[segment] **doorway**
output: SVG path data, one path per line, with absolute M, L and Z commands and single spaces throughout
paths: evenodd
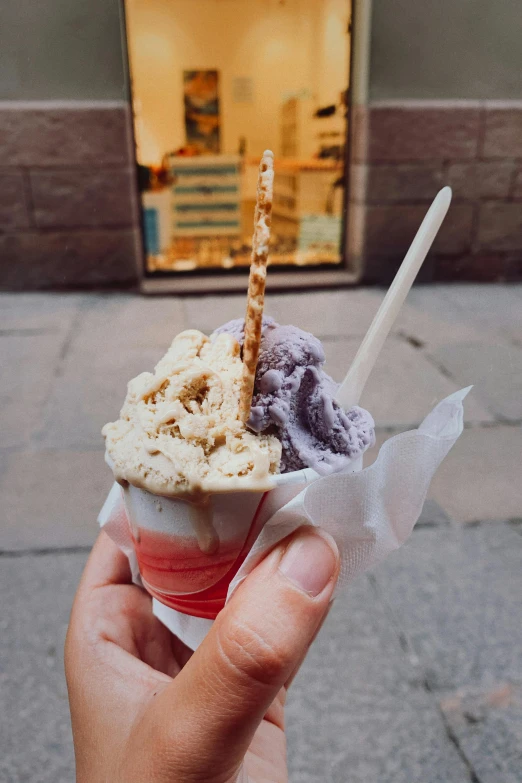
M 124 0 L 142 217 L 145 276 L 151 278 L 246 275 L 249 268 L 257 171 L 263 149 L 271 148 L 275 154 L 274 202 L 270 262 L 273 272 L 298 275 L 306 270 L 318 273 L 346 270 L 345 243 L 346 224 L 347 146 L 349 124 L 350 0 Z

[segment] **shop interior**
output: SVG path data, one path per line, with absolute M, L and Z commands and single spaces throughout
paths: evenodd
M 323 268 L 341 264 L 346 175 L 345 168 L 349 100 L 350 0 L 126 0 L 125 6 L 136 145 L 147 274 L 158 274 L 245 268 L 249 266 L 258 165 L 263 150 L 270 147 L 276 156 L 270 264 L 286 269 L 298 267 Z

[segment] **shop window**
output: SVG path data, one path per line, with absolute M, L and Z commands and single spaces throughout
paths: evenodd
M 276 169 L 270 263 L 276 269 L 342 267 L 343 259 L 349 83 L 349 0 L 126 0 L 125 8 L 147 276 L 249 268 L 257 170 L 263 149 L 273 149 Z

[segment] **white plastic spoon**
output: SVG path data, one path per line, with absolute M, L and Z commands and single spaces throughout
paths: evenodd
M 437 195 L 427 213 L 385 297 L 364 338 L 353 362 L 336 394 L 336 399 L 345 410 L 359 403 L 365 385 L 400 309 L 439 230 L 451 203 L 452 191 L 450 187 L 444 187 Z

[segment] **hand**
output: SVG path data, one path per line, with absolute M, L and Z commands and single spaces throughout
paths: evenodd
M 305 527 L 277 546 L 238 588 L 194 654 L 169 632 L 152 614 L 151 599 L 144 590 L 132 584 L 127 559 L 102 531 L 88 561 L 74 603 L 66 643 L 65 662 L 73 729 L 78 783 L 227 783 L 235 781 L 243 761 L 249 783 L 284 783 L 287 779 L 284 709 L 286 687 L 298 669 L 328 609 L 340 565 L 336 545 L 329 536 Z

